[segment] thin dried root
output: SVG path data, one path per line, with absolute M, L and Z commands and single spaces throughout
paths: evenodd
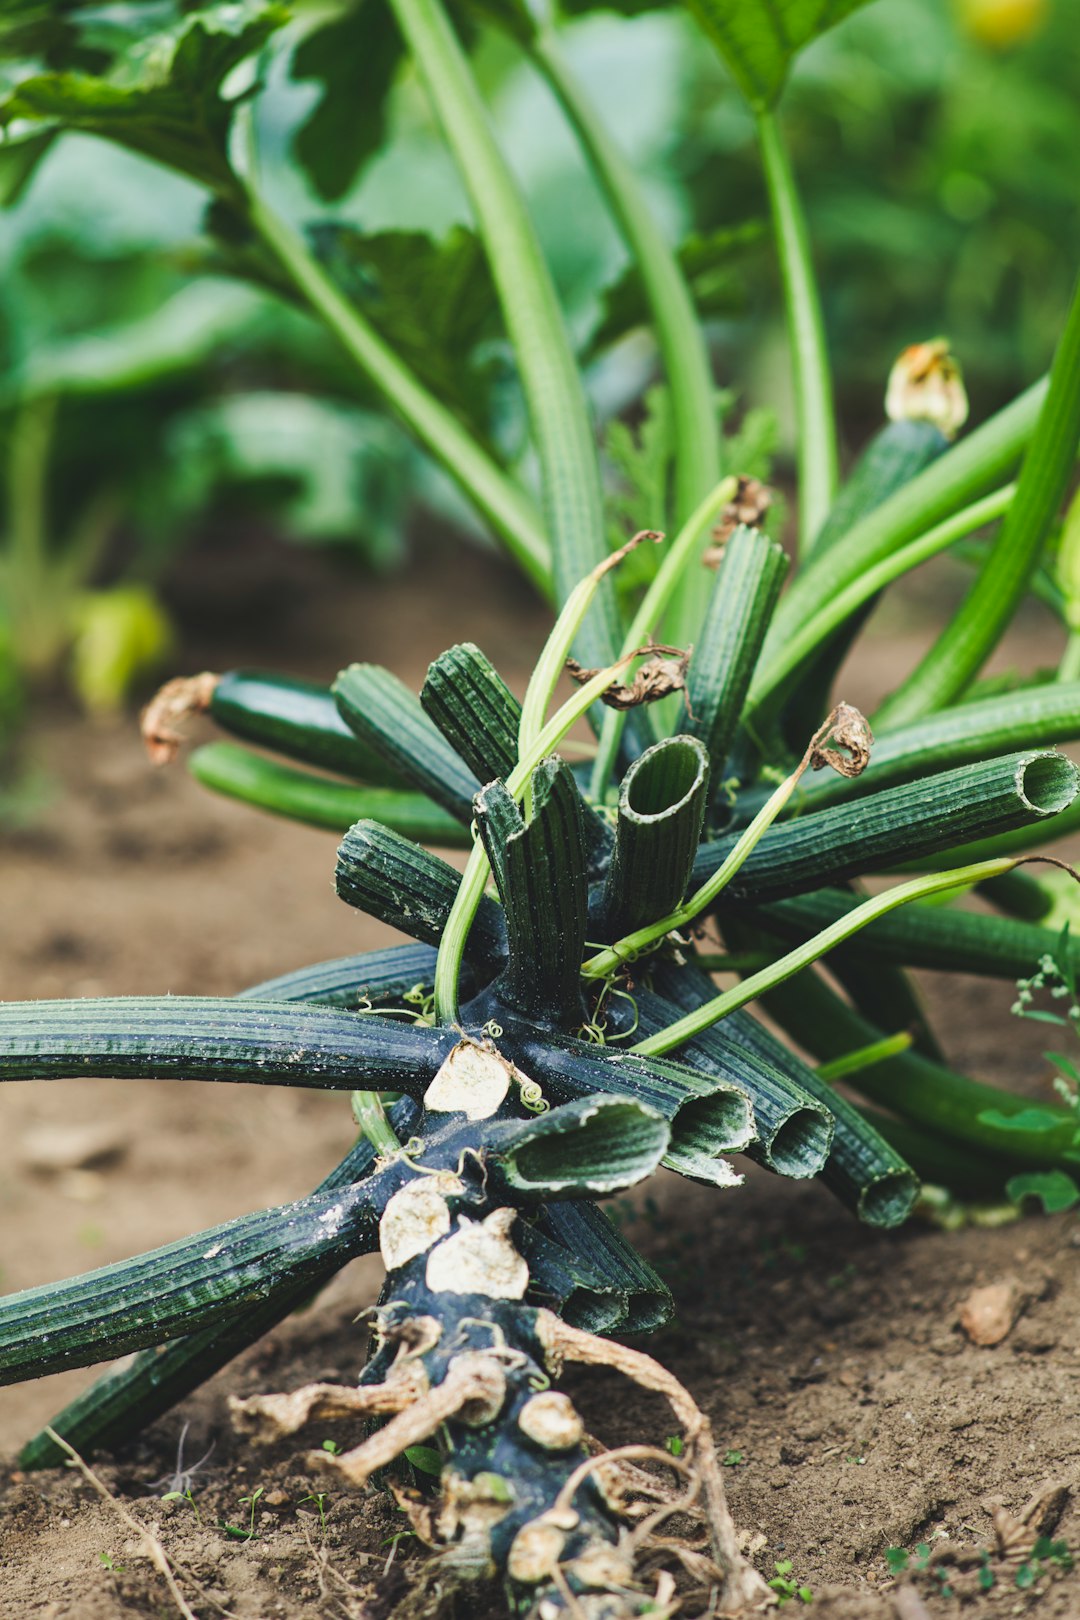
M 536 1331 L 544 1348 L 550 1369 L 556 1376 L 564 1361 L 612 1367 L 642 1387 L 665 1396 L 683 1429 L 694 1467 L 700 1476 L 711 1542 L 716 1563 L 725 1571 L 721 1595 L 721 1612 L 734 1613 L 775 1605 L 777 1599 L 761 1576 L 741 1553 L 733 1520 L 728 1509 L 725 1490 L 708 1419 L 685 1388 L 672 1374 L 648 1355 L 572 1327 L 547 1310 L 537 1312 Z M 665 1458 L 670 1465 L 677 1459 Z
M 183 1620 L 199 1620 L 182 1594 L 171 1566 L 160 1541 L 137 1518 L 127 1512 L 74 1448 L 53 1429 L 46 1427 L 45 1434 L 68 1455 L 72 1465 L 113 1510 L 127 1529 L 135 1533 L 141 1542 L 149 1559 L 165 1580 L 170 1594 Z
M 495 1357 L 485 1352 L 464 1352 L 451 1360 L 446 1376 L 440 1384 L 414 1396 L 381 1430 L 349 1452 L 337 1456 L 324 1452 L 310 1454 L 310 1465 L 343 1476 L 352 1483 L 363 1486 L 377 1469 L 386 1467 L 411 1446 L 430 1438 L 444 1422 L 457 1416 L 470 1425 L 491 1422 L 501 1408 L 506 1395 L 506 1374 Z
M 384 1384 L 358 1387 L 321 1383 L 304 1386 L 288 1394 L 257 1395 L 247 1398 L 231 1396 L 228 1403 L 233 1427 L 258 1444 L 269 1444 L 294 1433 L 312 1421 L 400 1412 L 427 1393 L 428 1382 L 422 1366 L 417 1365 Z
M 156 765 L 167 765 L 175 759 L 184 737 L 177 727 L 188 715 L 206 712 L 221 677 L 213 672 L 204 672 L 193 676 L 176 678 L 164 684 L 143 711 L 141 722 L 141 734 L 152 763 Z

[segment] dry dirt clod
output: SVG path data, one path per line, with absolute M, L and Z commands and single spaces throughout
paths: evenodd
M 1015 1276 L 1008 1276 L 996 1282 L 973 1289 L 959 1308 L 958 1319 L 965 1334 L 973 1344 L 983 1347 L 992 1347 L 1005 1339 L 1031 1298 L 1030 1292 Z

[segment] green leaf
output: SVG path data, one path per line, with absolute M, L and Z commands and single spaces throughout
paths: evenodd
M 792 62 L 803 48 L 865 4 L 867 0 L 687 0 L 688 6 L 705 33 L 721 53 L 744 95 L 754 108 L 768 108 L 775 104 L 783 88 Z
M 496 297 L 484 250 L 476 233 L 464 226 L 454 226 L 441 241 L 422 231 L 387 231 L 368 235 L 354 227 L 334 222 L 311 226 L 309 236 L 318 258 L 344 292 L 414 374 L 459 415 L 486 429 L 487 382 L 475 358 L 477 346 L 499 331 Z
M 744 306 L 745 298 L 742 280 L 732 268 L 732 262 L 747 248 L 758 244 L 766 233 L 763 221 L 752 220 L 739 225 L 722 227 L 705 235 L 696 233 L 687 238 L 678 250 L 678 263 L 687 282 L 698 314 L 702 318 L 731 314 Z M 640 269 L 632 262 L 613 283 L 605 289 L 599 321 L 589 341 L 589 353 L 593 354 L 611 345 L 636 327 L 648 324 L 652 317 Z
M 1063 1121 L 1061 1114 L 1050 1110 L 1032 1107 L 1021 1109 L 1014 1113 L 1007 1113 L 997 1109 L 982 1110 L 977 1116 L 979 1123 L 997 1129 L 1033 1135 L 1041 1135 L 1045 1133 L 1060 1133 Z
M 1027 1198 L 1035 1198 L 1040 1202 L 1045 1213 L 1050 1214 L 1073 1208 L 1080 1200 L 1080 1189 L 1074 1179 L 1061 1170 L 1052 1170 L 1044 1172 L 1034 1172 L 1013 1176 L 1006 1184 L 1007 1196 L 1019 1206 Z
M 116 66 L 105 76 L 76 71 L 43 72 L 20 81 L 0 105 L 0 127 L 25 119 L 51 127 L 97 135 L 166 165 L 211 188 L 230 193 L 236 185 L 227 157 L 229 131 L 237 100 L 224 100 L 221 88 L 233 69 L 260 49 L 272 33 L 289 19 L 287 7 L 272 0 L 240 0 L 192 12 L 168 30 L 146 35 L 120 55 Z
M 404 54 L 403 43 L 384 0 L 360 0 L 343 15 L 335 17 L 306 36 L 293 57 L 291 76 L 297 80 L 318 80 L 325 86 L 320 101 L 294 139 L 295 154 L 321 196 L 328 200 L 338 200 L 352 187 L 364 163 L 381 146 L 386 132 L 388 96 Z
M 439 1453 L 432 1448 L 418 1445 L 405 1448 L 404 1456 L 414 1468 L 425 1474 L 437 1477 L 441 1474 L 443 1464 Z

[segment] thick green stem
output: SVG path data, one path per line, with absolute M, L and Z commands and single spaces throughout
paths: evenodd
M 1018 479 L 1017 492 L 998 536 L 966 599 L 927 655 L 878 712 L 881 724 L 897 726 L 945 706 L 966 689 L 998 642 L 1027 586 L 1074 471 L 1080 434 L 1080 284 L 1079 280 L 1053 362 L 1049 388 Z
M 1032 386 L 996 416 L 963 439 L 921 473 L 858 521 L 845 536 L 821 552 L 813 552 L 777 608 L 748 701 L 750 709 L 772 709 L 791 674 L 786 650 L 791 639 L 828 607 L 833 598 L 870 568 L 989 491 L 1011 471 L 1033 431 L 1047 388 L 1045 379 Z
M 624 659 L 644 644 L 659 626 L 681 578 L 690 570 L 696 552 L 709 526 L 736 492 L 736 479 L 725 478 L 705 496 L 685 523 L 669 547 L 623 639 L 621 654 Z M 590 795 L 595 803 L 603 802 L 618 750 L 626 717 L 624 712 L 610 710 L 604 720 L 591 780 Z
M 582 976 L 588 979 L 602 978 L 618 969 L 622 963 L 674 931 L 683 927 L 711 906 L 735 876 L 789 801 L 803 775 L 808 768 L 817 746 L 824 744 L 839 716 L 835 711 L 815 736 L 798 766 L 776 789 L 712 875 L 680 906 L 620 939 L 582 964 Z
M 333 333 L 367 379 L 380 391 L 424 446 L 450 474 L 489 523 L 533 583 L 548 599 L 552 593 L 550 550 L 539 519 L 528 496 L 490 459 L 456 418 L 420 382 L 339 289 L 294 230 L 273 211 L 259 192 L 250 187 L 246 196 L 249 221 L 302 296 Z
M 542 475 L 545 511 L 551 538 L 555 597 L 561 603 L 585 573 L 605 557 L 606 544 L 598 460 L 588 406 L 552 280 L 516 183 L 497 144 L 468 61 L 440 0 L 391 0 L 395 16 L 417 64 L 442 131 L 461 171 L 486 251 L 523 388 Z M 613 591 L 602 588 L 580 636 L 584 661 L 597 665 L 610 663 L 619 638 Z
M 795 394 L 801 550 L 807 550 L 825 521 L 833 501 L 838 479 L 838 463 L 832 386 L 820 300 L 814 272 L 808 231 L 789 157 L 772 110 L 760 109 L 757 114 L 758 133 L 783 286 Z
M 720 477 L 720 465 L 715 395 L 708 349 L 685 276 L 652 213 L 634 169 L 616 146 L 564 61 L 554 34 L 546 29 L 536 37 L 531 53 L 574 129 L 640 275 L 670 391 L 675 442 L 675 518 L 682 524 Z
M 770 676 L 778 683 L 794 675 L 846 621 L 881 590 L 909 571 L 936 556 L 967 534 L 999 517 L 1008 510 L 1016 491 L 1016 484 L 1009 484 L 972 503 L 923 535 L 867 568 L 834 595 L 786 641 L 784 648 L 770 668 Z
M 440 1023 L 453 1023 L 458 1017 L 458 980 L 471 925 L 482 900 L 490 869 L 484 848 L 477 842 L 473 847 L 440 940 L 434 982 L 436 1019 Z M 599 697 L 629 660 L 623 659 L 593 675 L 556 713 L 540 732 L 529 752 L 523 754 L 506 782 L 507 793 L 517 801 L 525 795 L 534 770 Z

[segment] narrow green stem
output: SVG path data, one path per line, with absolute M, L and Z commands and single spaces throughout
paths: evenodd
M 859 574 L 827 601 L 786 640 L 783 650 L 770 666 L 769 683 L 772 688 L 794 675 L 847 619 L 882 589 L 909 571 L 939 554 L 963 536 L 1001 516 L 1009 507 L 1015 495 L 1017 485 L 1008 484 L 968 506 Z M 752 690 L 750 702 L 756 707 L 755 694 Z M 752 709 L 747 720 L 752 723 Z
M 718 514 L 736 493 L 737 481 L 733 476 L 720 481 L 698 505 L 667 550 L 623 639 L 621 655 L 624 659 L 646 643 L 651 634 L 661 625 L 665 611 L 683 575 L 688 572 L 703 537 Z M 605 718 L 600 737 L 590 785 L 590 795 L 594 802 L 602 803 L 612 774 L 625 722 L 625 712 L 611 709 Z
M 607 551 L 598 458 L 586 396 L 553 283 L 520 192 L 496 140 L 468 60 L 440 0 L 391 0 L 393 12 L 414 58 L 439 123 L 466 185 L 490 267 L 523 389 L 541 471 L 556 600 L 562 602 L 585 573 L 603 559 Z M 618 621 L 613 591 L 601 590 L 580 633 L 583 661 L 595 665 L 609 665 L 618 642 Z
M 390 1157 L 400 1151 L 401 1144 L 387 1116 L 381 1093 L 357 1090 L 352 1093 L 350 1101 L 353 1117 L 362 1134 L 381 1157 Z
M 1061 660 L 1058 666 L 1056 679 L 1060 682 L 1068 682 L 1080 680 L 1080 631 L 1072 630 L 1069 635 Z
M 819 1065 L 816 1071 L 819 1078 L 830 1084 L 853 1074 L 860 1073 L 877 1064 L 908 1051 L 914 1042 L 911 1032 L 905 1031 L 865 1045 L 831 1061 Z
M 648 530 L 643 532 L 597 564 L 569 593 L 535 665 L 523 700 L 518 735 L 518 756 L 529 754 L 544 726 L 544 718 L 577 634 L 604 576 L 644 539 L 659 541 L 663 537 Z M 623 652 L 632 650 L 636 643 Z
M 1011 859 L 989 861 L 917 879 L 869 899 L 841 919 L 789 953 L 655 1035 L 631 1048 L 642 1055 L 659 1055 L 671 1051 L 808 966 L 868 924 L 903 905 L 952 888 L 961 887 L 1000 875 L 1017 864 Z
M 808 550 L 825 520 L 834 498 L 838 477 L 838 463 L 833 396 L 821 306 L 814 271 L 808 231 L 790 161 L 773 112 L 762 108 L 757 114 L 757 128 L 772 216 L 784 295 L 795 393 L 801 550 Z
M 1052 365 L 1049 387 L 1017 481 L 1016 497 L 986 559 L 963 603 L 922 661 L 878 711 L 883 724 L 897 726 L 944 707 L 966 689 L 996 645 L 1024 593 L 1074 472 L 1080 440 L 1080 284 L 1078 280 Z
M 250 186 L 245 196 L 249 221 L 299 292 L 336 337 L 365 377 L 379 390 L 429 452 L 446 469 L 493 528 L 528 577 L 549 600 L 552 592 L 550 551 L 540 520 L 529 497 L 480 447 L 458 420 L 426 389 L 334 283 L 296 231 L 271 209 L 264 197 Z

